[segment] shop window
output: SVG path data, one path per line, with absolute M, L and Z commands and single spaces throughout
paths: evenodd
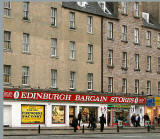
M 45 108 L 44 106 L 36 105 L 21 105 L 21 123 L 24 124 L 44 124 L 45 122 Z
M 65 123 L 65 106 L 52 106 L 52 124 Z
M 80 110 L 82 114 L 82 122 L 85 123 L 89 123 L 89 118 L 92 116 L 94 116 L 96 120 L 98 119 L 98 108 L 96 107 L 80 107 Z M 96 121 L 96 122 L 97 122 L 97 121 Z

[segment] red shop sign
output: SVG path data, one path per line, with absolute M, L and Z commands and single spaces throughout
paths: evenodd
M 88 102 L 111 103 L 121 103 L 138 104 L 145 104 L 146 100 L 146 98 L 140 97 L 127 97 L 115 96 L 97 95 L 87 95 L 77 94 L 59 93 L 55 93 L 39 92 L 35 92 L 17 91 L 11 91 L 5 90 L 4 93 L 4 99 L 8 99 L 23 100 L 39 100 L 56 101 L 79 102 Z

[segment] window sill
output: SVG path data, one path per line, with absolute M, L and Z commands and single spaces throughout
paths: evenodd
M 76 28 L 69 28 L 70 31 L 76 31 Z
M 93 32 L 88 32 L 88 34 L 93 35 Z
M 107 65 L 108 68 L 113 69 L 114 67 L 114 65 Z
M 109 40 L 115 41 L 113 40 L 115 39 L 107 37 L 108 41 Z
M 57 56 L 50 56 L 50 57 L 55 59 L 59 59 L 59 57 Z
M 87 63 L 91 64 L 95 64 L 94 63 L 93 61 L 87 61 Z
M 89 93 L 95 91 L 92 89 L 88 89 L 87 92 Z
M 151 72 L 149 73 L 153 72 L 150 70 L 146 70 L 146 72 Z
M 68 89 L 71 91 L 75 91 L 77 89 L 73 88 Z
M 126 40 L 121 40 L 121 42 L 128 43 L 128 41 Z
M 127 71 L 129 69 L 126 67 L 121 67 L 121 69 Z
M 52 87 L 51 87 L 49 88 L 53 90 L 58 90 L 57 86 L 56 88 Z
M 22 52 L 22 54 L 32 55 L 31 54 L 30 52 Z
M 134 42 L 134 45 L 136 45 L 140 46 L 140 43 L 138 43 Z
M 139 67 L 138 69 L 134 69 L 134 71 L 140 71 Z
M 134 18 L 139 19 L 141 18 L 139 16 L 135 16 L 134 14 Z
M 153 47 L 150 45 L 146 45 L 146 47 L 151 48 Z
M 122 13 L 124 12 L 120 13 L 124 16 L 128 16 L 128 14 L 126 13 Z
M 4 82 L 3 85 L 6 86 L 11 86 L 13 84 L 6 82 Z
M 5 49 L 4 47 L 3 51 L 6 52 L 13 52 L 12 49 Z
M 50 27 L 55 28 L 57 28 L 57 26 L 53 24 L 51 24 Z
M 27 85 L 23 84 L 19 87 L 26 88 L 31 88 L 30 85 Z
M 13 19 L 13 17 L 4 15 L 3 17 L 9 19 Z
M 31 23 L 31 20 L 27 18 L 23 18 L 21 19 L 25 22 Z
M 74 61 L 76 61 L 76 59 L 69 58 L 69 60 Z

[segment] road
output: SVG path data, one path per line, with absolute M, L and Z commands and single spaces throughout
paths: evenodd
M 144 133 L 146 134 L 142 133 L 143 134 L 137 133 L 139 134 L 99 134 L 81 135 L 83 134 L 79 135 L 47 135 L 31 136 L 4 136 L 4 139 L 98 139 L 96 138 L 103 139 L 160 139 L 160 133 Z

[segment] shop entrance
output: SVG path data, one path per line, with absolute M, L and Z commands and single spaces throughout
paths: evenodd
M 71 126 L 72 122 L 72 121 L 75 115 L 75 106 L 69 106 L 69 123 Z
M 5 105 L 4 104 L 3 111 L 3 115 L 4 119 L 3 120 L 3 126 L 4 126 L 8 127 L 11 126 L 11 115 L 12 117 L 11 110 L 11 106 L 7 105 L 9 106 Z
M 89 117 L 92 115 L 94 115 L 96 120 L 95 122 L 97 122 L 98 114 L 98 108 L 96 107 L 82 107 L 84 106 L 80 107 L 80 110 L 82 114 L 82 122 L 85 123 L 89 123 Z

